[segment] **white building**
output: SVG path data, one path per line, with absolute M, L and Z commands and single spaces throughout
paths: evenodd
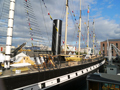
M 48 50 L 50 48 L 47 46 L 45 46 L 41 44 L 39 46 L 41 51 L 42 50 Z
M 87 53 L 87 46 L 86 48 L 82 48 L 80 49 L 80 53 Z M 94 52 L 92 50 L 94 49 L 89 48 L 88 50 L 88 54 L 90 54 Z M 78 48 L 77 51 L 78 53 Z
M 76 47 L 71 45 L 67 45 L 66 47 L 66 51 L 76 51 Z M 64 45 L 61 46 L 61 51 L 64 51 Z
M 50 50 L 52 49 L 47 46 L 45 46 L 41 44 L 39 45 L 29 46 L 25 46 L 24 49 L 37 50 Z
M 82 48 L 80 49 L 80 53 L 87 53 L 87 46 L 86 48 Z M 88 54 L 93 54 L 93 48 L 90 48 L 89 46 Z M 99 54 L 99 50 L 94 49 L 94 54 L 97 55 Z M 78 53 L 78 48 L 77 51 Z
M 48 51 L 51 51 L 51 48 L 49 46 Z

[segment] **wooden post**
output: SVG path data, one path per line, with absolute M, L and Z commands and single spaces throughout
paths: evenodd
M 68 0 L 66 0 L 66 20 L 65 33 L 65 43 L 64 50 L 64 54 L 66 54 L 66 50 L 67 38 L 67 23 L 68 19 L 67 21 L 68 15 Z
M 88 16 L 88 23 L 87 30 L 88 28 L 87 37 L 87 55 L 88 55 L 89 43 L 89 4 L 88 6 L 88 12 L 87 10 Z
M 80 22 L 79 27 L 79 46 L 78 55 L 80 55 L 80 47 L 81 35 L 81 0 L 80 1 L 80 18 L 79 22 L 80 20 L 79 24 Z

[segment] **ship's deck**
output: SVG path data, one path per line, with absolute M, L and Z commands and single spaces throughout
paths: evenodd
M 66 62 L 68 61 L 55 62 L 55 66 L 54 68 L 52 64 L 46 64 L 47 68 L 46 69 L 43 65 L 39 66 L 31 66 L 20 68 L 22 70 L 18 70 L 18 68 L 14 68 L 13 67 L 8 70 L 5 70 L 3 71 L 1 76 L 0 77 L 1 78 L 14 76 L 26 74 L 30 73 L 41 72 L 45 72 L 46 71 L 58 69 L 70 67 L 81 65 L 88 64 L 89 63 L 96 62 L 96 61 L 104 59 L 104 57 L 100 56 L 96 57 L 92 57 L 91 59 L 86 59 L 88 60 L 82 59 L 81 61 L 73 62 L 74 61 Z M 20 73 L 15 73 L 18 72 Z M 15 70 L 17 69 L 17 71 Z

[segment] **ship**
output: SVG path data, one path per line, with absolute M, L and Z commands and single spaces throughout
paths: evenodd
M 65 54 L 60 54 L 61 36 L 61 29 L 62 21 L 58 19 L 53 20 L 53 28 L 52 45 L 52 49 L 53 55 L 49 54 L 38 54 L 38 56 L 36 56 L 33 52 L 33 58 L 30 57 L 25 55 L 22 53 L 20 53 L 20 55 L 17 55 L 17 51 L 21 49 L 26 43 L 24 43 L 19 47 L 13 51 L 15 57 L 11 59 L 13 59 L 13 61 L 17 61 L 18 59 L 18 62 L 12 62 L 10 61 L 11 57 L 11 45 L 13 25 L 14 18 L 15 0 L 10 0 L 10 5 L 8 23 L 8 29 L 6 45 L 6 50 L 4 64 L 4 69 L 3 67 L 0 71 L 0 90 L 43 90 L 52 89 L 56 87 L 57 86 L 66 86 L 68 85 L 70 87 L 69 85 L 77 80 L 80 80 L 82 84 L 82 81 L 81 80 L 85 79 L 88 74 L 93 73 L 100 69 L 100 71 L 103 67 L 103 66 L 105 63 L 104 57 L 101 55 L 96 55 L 98 56 L 92 55 L 88 55 L 88 52 L 86 56 L 82 55 L 80 55 L 80 42 L 79 45 L 79 54 L 77 55 L 67 55 L 65 50 Z M 68 0 L 66 0 L 66 12 L 67 10 L 66 17 L 66 35 L 67 33 L 67 24 L 68 4 Z M 66 45 L 67 41 L 65 38 L 65 48 L 66 50 Z M 69 56 L 70 60 L 66 61 L 66 57 L 67 59 Z M 81 33 L 81 28 L 79 31 L 79 36 Z M 28 0 L 24 0 L 26 4 Z M 79 37 L 79 42 L 80 40 L 80 35 Z M 18 56 L 22 55 L 22 57 L 20 57 Z M 88 29 L 89 31 L 89 27 L 88 25 Z M 89 43 L 87 46 L 88 47 Z M 74 61 L 73 59 L 74 56 Z M 72 61 L 71 59 L 72 57 Z M 77 61 L 76 59 L 77 57 Z

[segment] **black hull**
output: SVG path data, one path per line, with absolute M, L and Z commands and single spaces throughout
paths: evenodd
M 87 90 L 87 80 L 86 79 L 88 74 L 94 73 L 97 72 L 98 69 L 96 69 L 94 70 L 93 71 L 86 74 L 80 77 L 74 79 L 66 82 L 59 85 L 54 86 L 50 88 L 44 90 Z M 102 66 L 104 66 L 103 64 L 99 69 L 99 72 L 104 72 L 103 69 L 104 71 L 104 67 Z
M 41 72 L 31 73 L 23 75 L 15 76 L 8 77 L 2 78 L 0 78 L 0 86 L 2 85 L 4 87 L 0 87 L 0 89 L 1 90 L 11 90 L 19 88 L 33 84 L 41 82 L 47 80 L 54 78 L 59 77 L 63 75 L 64 75 L 77 71 L 81 70 L 94 65 L 102 62 L 104 60 L 100 60 L 98 61 L 82 65 L 70 67 L 68 67 L 60 69 L 53 70 L 49 71 Z M 74 80 L 78 80 L 82 78 L 83 79 L 90 73 L 95 72 L 98 68 L 94 70 L 92 70 L 92 71 L 85 74 L 81 76 L 74 79 L 68 81 L 64 83 L 62 83 L 56 86 L 58 86 L 62 88 L 61 86 L 65 86 L 67 89 L 67 83 L 72 82 L 72 84 Z M 42 87 L 41 88 L 45 89 L 46 87 L 45 83 L 42 83 Z M 23 90 L 25 89 L 20 89 Z M 59 84 L 59 81 L 58 82 Z
M 86 84 L 86 76 L 88 75 L 83 75 L 85 76 L 82 76 L 78 78 L 68 81 L 59 85 L 54 86 L 50 88 L 44 90 L 77 90 L 78 88 L 85 88 Z M 81 90 L 83 89 L 79 89 Z M 82 82 L 81 83 L 81 81 L 82 81 Z
M 86 76 L 83 77 L 79 78 L 78 78 L 74 80 L 72 80 L 62 84 L 54 86 L 50 88 L 44 90 L 85 90 L 83 89 L 86 88 Z M 81 82 L 82 80 L 82 84 Z M 81 89 L 79 89 L 79 88 L 80 88 Z

